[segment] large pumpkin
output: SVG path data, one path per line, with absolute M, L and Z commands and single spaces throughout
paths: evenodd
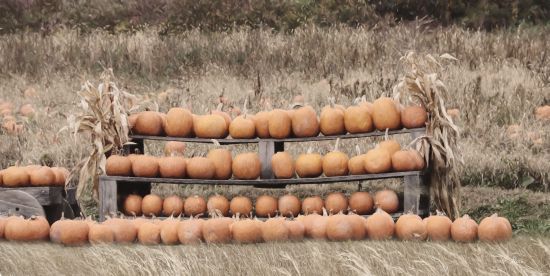
M 233 159 L 232 166 L 233 175 L 237 179 L 251 180 L 256 179 L 260 176 L 261 170 L 261 163 L 258 154 L 253 152 L 248 153 L 243 153 L 239 154 Z
M 271 218 L 269 219 L 261 225 L 262 239 L 266 242 L 272 242 L 285 241 L 289 239 L 289 229 L 285 223 L 285 219 L 280 217 L 276 218 Z
M 401 128 L 401 117 L 400 112 L 396 104 L 392 99 L 386 97 L 382 97 L 373 102 L 373 111 L 372 115 L 374 126 L 375 124 L 376 129 L 383 131 L 387 129 L 393 130 Z
M 194 157 L 188 160 L 186 169 L 188 177 L 192 179 L 213 179 L 215 175 L 216 171 L 215 163 L 211 159 L 204 157 Z
M 333 106 L 328 105 L 323 108 L 320 115 L 319 127 L 321 133 L 326 136 L 331 135 L 337 135 L 344 134 L 346 131 L 344 123 L 344 112 L 340 109 Z
M 402 240 L 425 240 L 427 237 L 427 232 L 426 225 L 422 219 L 418 215 L 410 214 L 405 214 L 400 216 L 395 225 L 395 232 L 397 237 Z
M 309 153 L 305 154 L 300 154 L 296 160 L 295 165 L 296 172 L 299 177 L 304 178 L 309 178 L 316 177 L 320 176 L 323 172 L 323 159 L 321 155 L 317 153 Z
M 107 225 L 98 224 L 94 224 L 89 226 L 89 228 L 88 239 L 91 244 L 104 244 L 102 243 L 109 244 L 115 242 L 115 238 L 113 230 Z
M 292 116 L 292 130 L 293 134 L 297 137 L 314 137 L 318 135 L 320 130 L 319 127 L 319 122 L 315 110 L 310 106 L 305 106 L 299 108 L 295 110 Z
M 322 160 L 322 166 L 324 174 L 328 177 L 337 176 L 342 176 L 347 175 L 349 171 L 348 166 L 349 157 L 344 153 L 340 151 L 336 150 L 331 152 L 330 152 L 325 155 Z
M 107 158 L 106 165 L 106 174 L 110 176 L 131 176 L 132 174 L 132 163 L 131 161 L 128 157 L 124 156 L 116 155 L 112 155 Z
M 403 126 L 404 127 L 408 129 L 416 128 L 425 127 L 425 126 L 427 119 L 427 113 L 424 107 L 420 106 L 408 106 L 403 109 L 401 113 L 401 122 Z
M 161 115 L 157 112 L 151 111 L 143 111 L 137 116 L 135 124 L 133 128 L 133 131 L 138 134 L 144 135 L 157 136 L 161 135 L 163 132 L 163 119 Z
M 160 225 L 151 222 L 147 222 L 143 224 L 138 228 L 137 236 L 138 242 L 144 245 L 156 245 L 160 243 L 161 241 L 160 232 L 161 230 Z
M 268 127 L 269 131 L 269 135 L 274 138 L 280 139 L 289 137 L 291 135 L 292 127 L 292 122 L 291 118 L 288 114 L 288 112 L 280 109 L 276 109 L 269 112 Z
M 333 215 L 328 218 L 326 225 L 326 233 L 329 240 L 337 241 L 341 241 L 350 240 L 353 236 L 353 230 L 352 225 L 350 221 L 346 215 L 340 214 L 336 214 L 338 215 Z
M 51 168 L 44 166 L 43 166 L 39 168 L 40 169 L 30 171 L 29 173 L 30 183 L 32 186 L 47 186 L 54 185 L 55 183 L 56 177 L 54 172 Z
M 16 187 L 29 185 L 30 181 L 30 177 L 29 174 L 25 168 L 12 166 L 4 170 L 3 171 L 2 175 L 3 181 L 3 185 L 7 187 Z
M 226 137 L 228 133 L 228 126 L 226 120 L 222 116 L 218 115 L 203 115 L 201 116 L 197 116 L 194 121 L 193 126 L 194 132 L 197 137 L 202 138 L 220 139 Z
M 364 159 L 365 172 L 373 174 L 389 172 L 391 169 L 391 157 L 390 153 L 386 150 L 378 147 L 367 152 Z
M 362 106 L 349 106 L 344 113 L 344 120 L 345 128 L 349 133 L 353 134 L 360 133 L 364 133 L 372 131 L 374 127 L 371 116 L 368 109 Z
M 289 240 L 295 240 L 293 241 L 301 240 L 304 238 L 305 232 L 305 228 L 304 224 L 300 221 L 296 220 L 285 220 L 284 223 L 285 225 L 288 229 L 288 234 Z
M 245 115 L 237 116 L 231 123 L 229 127 L 229 133 L 232 138 L 241 139 L 247 139 L 254 138 L 256 135 L 255 124 L 251 116 Z
M 171 217 L 159 223 L 160 229 L 160 237 L 163 244 L 168 245 L 174 245 L 179 243 L 178 233 L 178 229 L 180 224 L 180 220 Z
M 232 157 L 231 153 L 228 149 L 222 148 L 216 148 L 210 150 L 207 155 L 207 158 L 213 162 L 215 169 L 214 175 L 214 179 L 223 180 L 231 178 L 232 172 Z
M 425 218 L 427 234 L 429 239 L 433 241 L 448 241 L 451 237 L 451 228 L 452 222 L 447 216 L 439 215 L 431 216 Z
M 130 243 L 134 242 L 137 236 L 137 229 L 131 221 L 124 219 L 114 218 L 106 220 L 103 224 L 108 226 L 113 230 L 114 238 L 115 242 L 120 243 Z
M 157 177 L 159 173 L 159 169 L 158 158 L 153 156 L 145 155 L 137 155 L 132 163 L 132 171 L 134 176 L 141 177 L 148 177 L 152 178 Z
M 232 218 L 215 218 L 204 221 L 202 224 L 202 236 L 207 243 L 226 243 L 230 241 L 232 237 L 230 227 L 233 222 Z
M 395 171 L 399 172 L 408 171 L 412 171 L 416 169 L 418 165 L 417 162 L 414 152 L 409 150 L 401 150 L 394 153 L 391 158 L 392 169 Z
M 274 176 L 279 179 L 288 179 L 294 177 L 295 171 L 295 165 L 291 155 L 287 152 L 277 152 L 272 156 L 271 161 L 271 165 Z
M 233 240 L 239 243 L 256 243 L 262 241 L 262 232 L 261 228 L 262 222 L 256 220 L 248 219 L 238 220 L 233 223 L 230 228 L 231 229 L 231 233 Z
M 468 215 L 464 215 L 463 217 L 458 218 L 452 223 L 451 228 L 451 236 L 454 241 L 459 242 L 472 242 L 476 240 L 478 236 L 478 224 L 472 219 Z
M 365 224 L 367 232 L 367 236 L 371 239 L 375 240 L 392 239 L 394 232 L 395 224 L 392 217 L 386 212 L 379 208 L 375 213 L 367 218 Z
M 10 217 L 7 221 L 4 228 L 4 235 L 7 240 L 14 241 L 20 241 L 24 242 L 35 241 L 47 240 L 49 238 L 50 226 L 47 220 L 43 217 L 32 217 L 29 219 L 25 219 L 22 217 Z
M 261 138 L 270 138 L 269 125 L 270 112 L 266 111 L 260 111 L 253 116 L 253 120 L 255 125 L 256 135 Z
M 186 174 L 186 169 L 187 159 L 182 156 L 170 156 L 168 157 L 162 157 L 158 159 L 159 169 L 160 176 L 164 178 L 185 178 Z
M 168 112 L 166 116 L 166 121 L 165 132 L 168 136 L 177 137 L 186 137 L 190 136 L 193 132 L 193 118 L 192 114 L 189 110 L 182 108 L 171 108 Z
M 200 219 L 194 219 L 192 218 L 188 220 L 181 221 L 178 230 L 178 238 L 181 244 L 193 244 L 200 243 L 202 239 L 202 228 L 204 220 Z
M 85 221 L 81 220 L 63 220 L 64 224 L 60 226 L 59 231 L 60 229 L 60 243 L 64 245 L 73 246 L 86 244 L 88 241 L 89 228 L 89 224 Z
M 478 236 L 480 241 L 496 242 L 505 241 L 511 239 L 512 235 L 512 228 L 510 223 L 507 219 L 503 217 L 499 217 L 497 214 L 493 214 L 492 216 L 484 218 L 480 223 L 478 227 Z

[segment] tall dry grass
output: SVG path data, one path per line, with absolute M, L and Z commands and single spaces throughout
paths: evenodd
M 518 237 L 509 242 L 500 244 L 477 243 L 469 244 L 424 242 L 408 242 L 390 241 L 382 242 L 366 241 L 344 242 L 326 242 L 308 241 L 296 243 L 280 243 L 245 245 L 149 246 L 132 245 L 81 247 L 70 248 L 46 243 L 34 244 L 0 243 L 0 273 L 5 275 L 159 275 L 354 275 L 546 275 L 550 270 L 550 239 L 541 237 Z

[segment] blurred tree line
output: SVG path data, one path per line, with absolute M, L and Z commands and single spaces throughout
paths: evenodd
M 342 24 L 350 26 L 373 25 L 383 20 L 392 23 L 426 17 L 441 25 L 457 24 L 469 28 L 489 29 L 514 26 L 522 23 L 531 24 L 547 24 L 550 20 L 550 0 L 318 0 L 0 0 L 0 33 L 8 33 L 20 30 L 49 31 L 60 26 L 75 27 L 84 31 L 96 28 L 102 28 L 113 31 L 130 31 L 149 25 L 161 26 L 162 31 L 168 33 L 193 28 L 200 28 L 206 30 L 226 30 L 235 26 L 266 27 L 284 31 L 294 29 L 305 24 L 316 24 L 322 26 L 328 26 Z

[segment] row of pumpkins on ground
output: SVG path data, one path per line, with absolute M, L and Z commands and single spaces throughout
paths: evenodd
M 294 195 L 288 194 L 277 198 L 267 195 L 258 196 L 254 204 L 250 198 L 243 196 L 237 196 L 229 200 L 224 195 L 213 195 L 206 200 L 202 197 L 196 195 L 184 199 L 175 195 L 170 196 L 163 199 L 159 195 L 150 194 L 143 197 L 136 195 L 128 195 L 124 200 L 122 206 L 124 214 L 131 216 L 172 216 L 177 217 L 182 216 L 195 217 L 207 214 L 218 216 L 228 216 L 251 217 L 253 213 L 258 217 L 274 217 L 278 215 L 286 217 L 296 217 L 300 214 L 322 214 L 324 209 L 330 214 L 352 212 L 359 215 L 365 215 L 372 214 L 374 207 L 381 209 L 388 213 L 398 212 L 399 202 L 397 194 L 392 190 L 385 190 L 377 191 L 374 198 L 367 192 L 361 191 L 352 193 L 349 199 L 341 192 L 330 193 L 324 200 L 319 196 L 306 197 L 302 201 Z
M 364 154 L 359 154 L 351 158 L 345 153 L 338 150 L 337 143 L 334 150 L 323 156 L 317 153 L 310 152 L 299 155 L 296 160 L 287 152 L 278 152 L 271 157 L 271 166 L 274 176 L 279 179 L 287 179 L 292 178 L 296 175 L 302 178 L 320 177 L 323 173 L 326 177 L 338 176 L 383 173 L 393 171 L 411 171 L 422 170 L 425 165 L 424 159 L 417 150 L 402 150 L 398 142 L 394 140 L 387 140 L 380 143 L 373 149 Z M 238 154 L 233 158 L 230 150 L 224 148 L 216 148 L 209 151 L 206 157 L 197 157 L 189 158 L 173 155 L 159 158 L 153 156 L 132 154 L 128 156 L 113 155 L 108 158 L 106 164 L 106 174 L 112 176 L 161 177 L 168 178 L 215 179 L 222 180 L 232 178 L 246 180 L 257 179 L 261 173 L 261 161 L 258 154 L 254 152 L 242 153 Z
M 347 107 L 331 104 L 324 107 L 318 117 L 316 111 L 309 105 L 289 110 L 277 109 L 259 112 L 253 115 L 245 113 L 233 119 L 228 113 L 222 111 L 220 107 L 206 115 L 197 115 L 184 108 L 172 108 L 166 114 L 152 111 L 146 111 L 128 116 L 128 123 L 133 133 L 142 135 L 159 136 L 165 135 L 173 137 L 194 137 L 216 139 L 226 138 L 229 134 L 232 138 L 248 139 L 257 137 L 262 138 L 315 137 L 321 133 L 325 135 L 339 135 L 347 133 L 366 133 L 377 129 L 383 131 L 387 129 L 413 128 L 424 127 L 428 117 L 426 110 L 421 106 L 411 106 L 403 107 L 388 97 L 381 97 L 372 103 L 364 101 L 356 105 Z
M 459 242 L 472 242 L 476 240 L 495 242 L 509 240 L 512 236 L 512 229 L 508 220 L 495 214 L 482 220 L 479 225 L 466 215 L 452 222 L 448 217 L 441 215 L 434 215 L 424 219 L 414 214 L 407 214 L 400 216 L 396 223 L 390 215 L 379 208 L 375 213 L 367 218 L 354 214 L 319 215 L 313 214 L 298 217 L 293 220 L 288 220 L 283 217 L 271 218 L 264 222 L 257 219 L 246 219 L 219 217 L 206 220 L 194 218 L 183 220 L 172 217 L 162 220 L 139 218 L 132 219 L 112 218 L 100 223 L 90 220 L 59 220 L 50 227 L 45 217 L 35 217 L 28 219 L 17 217 L 0 218 L 0 237 L 12 241 L 34 241 L 47 240 L 69 246 L 106 243 L 131 243 L 136 241 L 145 245 L 168 244 L 166 245 L 208 243 L 228 243 L 232 241 L 239 243 L 282 242 L 291 240 L 298 241 L 307 238 L 322 240 L 327 239 L 333 241 L 360 240 L 367 238 L 374 240 L 386 240 L 395 237 L 401 240 L 423 240 L 442 241 L 453 240 Z
M 11 187 L 38 186 L 64 186 L 67 178 L 69 177 L 69 172 L 66 168 L 60 167 L 51 167 L 36 165 L 29 165 L 27 166 L 15 166 L 9 167 L 0 171 L 0 187 Z

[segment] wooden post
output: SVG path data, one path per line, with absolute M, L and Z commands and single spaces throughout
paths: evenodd
M 404 177 L 404 190 L 403 209 L 403 213 L 411 212 L 419 215 L 422 217 L 429 216 L 430 194 L 428 177 L 421 175 L 410 175 Z M 413 141 L 415 139 L 420 136 L 424 133 L 417 132 L 413 132 L 410 134 Z M 429 168 L 426 169 L 429 171 Z
M 118 209 L 117 206 L 117 182 L 113 180 L 103 180 L 100 176 L 99 185 L 99 221 L 101 222 L 105 220 L 107 215 L 116 215 Z
M 259 155 L 261 163 L 261 172 L 260 179 L 274 179 L 274 177 L 271 165 L 271 158 L 275 153 L 280 151 L 284 151 L 284 142 L 276 142 L 272 140 L 259 140 L 258 145 Z M 253 187 L 266 188 L 284 188 L 286 185 L 268 185 L 256 186 Z

